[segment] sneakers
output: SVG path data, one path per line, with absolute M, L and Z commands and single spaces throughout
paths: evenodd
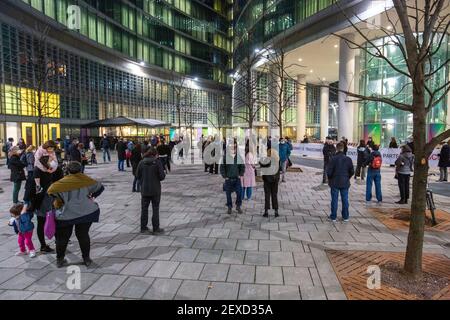
M 275 210 L 275 217 L 279 217 L 278 210 Z
M 349 219 L 343 219 L 343 221 L 344 223 L 349 222 Z
M 153 233 L 149 230 L 151 229 L 146 228 L 145 229 L 141 229 L 140 232 L 142 234 L 150 234 Z
M 268 211 L 266 210 L 263 215 L 263 217 L 268 217 Z
M 160 228 L 157 229 L 153 231 L 153 235 L 160 235 L 164 233 L 164 229 Z
M 56 265 L 57 263 L 57 268 L 61 268 L 65 266 L 67 264 L 67 260 L 63 258 L 64 259 L 57 259 Z
M 241 208 L 239 207 L 236 208 L 236 209 L 239 214 L 242 214 L 243 212 Z
M 328 221 L 333 222 L 331 223 L 335 223 L 338 221 L 335 219 L 330 218 L 332 217 L 328 217 Z
M 229 208 L 228 207 L 227 214 L 231 215 L 232 214 L 232 210 L 233 209 Z
M 53 249 L 47 245 L 43 247 L 41 247 L 40 252 L 43 253 L 50 253 L 54 252 L 54 249 Z
M 407 202 L 403 200 L 400 200 L 394 203 L 398 204 L 406 204 Z
M 22 256 L 27 255 L 27 252 L 25 251 L 21 252 L 23 251 L 19 251 L 14 255 L 17 256 Z
M 32 258 L 36 257 L 36 253 L 35 250 L 31 250 L 29 253 L 29 257 Z

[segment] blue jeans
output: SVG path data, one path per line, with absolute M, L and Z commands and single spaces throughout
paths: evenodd
M 380 170 L 373 170 L 369 167 L 367 175 L 366 190 L 366 201 L 371 201 L 372 197 L 372 185 L 374 181 L 375 186 L 375 190 L 377 201 L 382 201 L 381 180 L 381 175 Z
M 232 198 L 231 196 L 232 192 L 236 192 L 236 206 L 239 207 L 242 205 L 242 190 L 240 178 L 235 178 L 237 179 L 226 179 L 225 182 L 225 187 L 227 202 L 227 206 L 228 208 L 232 208 Z
M 125 160 L 118 160 L 118 170 L 120 171 L 124 171 L 124 164 Z
M 104 148 L 103 151 L 103 161 L 106 162 L 106 155 L 108 158 L 109 163 L 111 160 L 110 152 L 109 148 Z
M 330 219 L 335 220 L 337 216 L 338 202 L 339 194 L 340 192 L 342 204 L 342 218 L 344 219 L 348 219 L 349 217 L 349 202 L 348 197 L 349 189 L 347 188 L 333 188 L 332 186 L 331 191 L 331 195 L 332 199 L 331 206 L 331 212 Z
M 242 187 L 242 191 L 241 198 L 243 199 L 245 198 L 245 194 L 247 195 L 247 199 L 250 199 L 252 195 L 252 187 Z

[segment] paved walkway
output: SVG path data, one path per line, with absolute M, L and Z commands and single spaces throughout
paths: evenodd
M 3 214 L 3 221 L 0 225 L 0 299 L 346 299 L 324 250 L 328 249 L 405 251 L 407 233 L 402 231 L 390 231 L 368 213 L 363 196 L 365 186 L 353 183 L 351 190 L 351 219 L 349 223 L 332 224 L 326 220 L 329 209 L 329 190 L 320 184 L 322 172 L 313 168 L 304 168 L 304 173 L 288 173 L 287 183 L 280 186 L 280 218 L 263 218 L 263 190 L 260 184 L 254 192 L 254 200 L 244 202 L 244 214 L 228 216 L 225 212 L 225 197 L 222 191 L 222 178 L 203 173 L 201 165 L 178 166 L 164 181 L 161 208 L 161 224 L 167 231 L 164 236 L 148 236 L 139 234 L 140 194 L 130 193 L 132 178 L 130 169 L 124 173 L 117 172 L 115 164 L 101 164 L 95 167 L 87 167 L 87 174 L 103 181 L 107 191 L 98 199 L 101 207 L 101 222 L 92 226 L 92 257 L 95 264 L 88 269 L 81 265 L 81 288 L 70 290 L 66 283 L 69 276 L 66 269 L 56 269 L 54 255 L 39 255 L 33 259 L 13 256 L 17 249 L 17 237 L 7 225 L 12 186 L 7 180 L 9 173 L 4 166 L 0 168 L 1 187 L 6 191 L 0 194 L 0 209 Z M 444 245 L 450 242 L 449 233 L 427 233 L 425 251 L 445 254 L 450 258 L 450 248 Z M 384 200 L 383 207 L 397 207 L 398 193 L 392 173 L 387 168 L 383 178 Z M 76 265 L 81 261 L 77 241 L 73 236 L 68 261 Z M 450 208 L 450 198 L 435 196 L 439 208 Z

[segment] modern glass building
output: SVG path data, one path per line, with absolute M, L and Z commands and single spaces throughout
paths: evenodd
M 122 116 L 163 120 L 172 124 L 172 130 L 166 127 L 166 134 L 172 134 L 180 121 L 183 130 L 193 125 L 195 136 L 213 132 L 219 120 L 222 125 L 230 122 L 229 115 L 231 86 L 228 71 L 232 66 L 232 35 L 230 30 L 231 8 L 229 1 L 171 0 L 137 0 L 131 1 L 87 0 L 20 0 L 8 1 L 4 0 L 0 17 L 0 139 L 24 137 L 28 143 L 36 143 L 36 125 L 38 113 L 43 115 L 43 138 L 55 138 L 70 135 L 78 136 L 99 135 L 99 132 L 82 130 L 83 124 L 100 119 Z M 126 135 L 144 134 L 130 128 Z M 40 77 L 46 72 L 45 81 Z M 41 66 L 37 66 L 38 58 Z

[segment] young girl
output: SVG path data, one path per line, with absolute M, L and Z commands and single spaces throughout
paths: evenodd
M 9 225 L 13 227 L 17 235 L 18 233 L 18 242 L 20 250 L 16 255 L 23 255 L 27 254 L 26 247 L 28 248 L 28 253 L 30 258 L 34 258 L 36 255 L 34 246 L 32 241 L 32 237 L 34 228 L 33 222 L 31 220 L 34 213 L 27 211 L 27 207 L 20 203 L 19 203 L 12 206 L 10 210 L 11 215 L 11 219 Z

